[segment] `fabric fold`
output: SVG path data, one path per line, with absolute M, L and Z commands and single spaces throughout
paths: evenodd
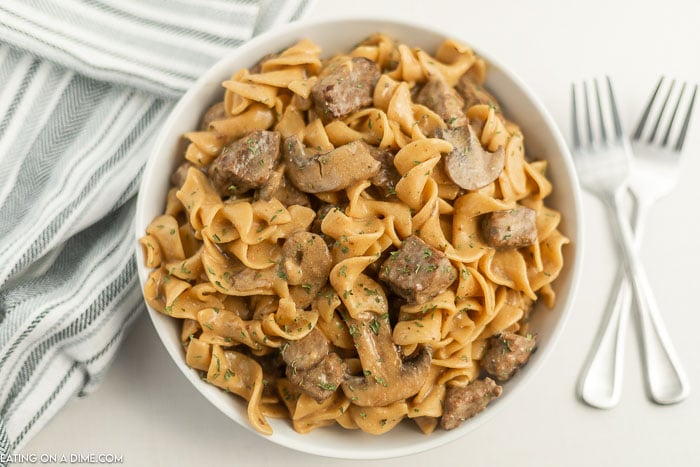
M 157 132 L 177 100 L 198 77 L 221 56 L 260 33 L 301 17 L 312 5 L 308 0 L 219 0 L 212 2 L 187 0 L 6 0 L 0 3 L 0 139 L 0 464 L 26 443 L 70 398 L 91 392 L 107 370 L 131 322 L 145 310 L 137 276 L 132 222 L 141 174 Z

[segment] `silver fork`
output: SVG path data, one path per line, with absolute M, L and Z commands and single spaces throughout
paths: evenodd
M 661 105 L 656 103 L 663 81 L 663 76 L 659 81 L 641 117 L 633 136 L 634 164 L 627 185 L 636 201 L 632 228 L 635 233 L 635 245 L 640 246 L 642 232 L 649 209 L 654 202 L 671 192 L 677 182 L 680 172 L 680 155 L 690 122 L 697 89 L 695 85 L 686 113 L 679 130 L 674 127 L 686 86 L 684 82 L 671 113 L 667 116 L 665 112 L 676 81 L 672 82 Z M 631 291 L 624 269 L 619 269 L 606 314 L 607 318 L 600 331 L 598 341 L 589 359 L 589 363 L 582 376 L 580 391 L 582 399 L 592 406 L 603 408 L 613 408 L 619 402 L 621 394 L 624 345 L 631 302 Z M 639 311 L 642 343 L 648 391 L 652 400 L 663 405 L 679 402 L 686 398 L 690 390 L 687 378 L 673 347 L 662 320 L 655 307 L 641 307 Z M 648 121 L 654 106 L 660 107 L 654 124 Z M 668 121 L 662 137 L 657 135 L 662 122 L 666 116 Z M 679 134 L 674 145 L 669 145 L 673 129 Z

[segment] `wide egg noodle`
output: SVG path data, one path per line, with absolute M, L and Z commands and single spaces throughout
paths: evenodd
M 223 99 L 212 108 L 213 121 L 183 135 L 186 141 L 183 159 L 192 163 L 181 186 L 170 187 L 163 216 L 156 216 L 139 242 L 151 272 L 143 288 L 146 301 L 156 311 L 181 320 L 185 362 L 209 382 L 247 401 L 248 421 L 260 433 L 272 433 L 265 417 L 285 417 L 299 434 L 332 425 L 379 435 L 410 418 L 426 435 L 437 429 L 449 386 L 463 387 L 479 377 L 489 337 L 507 330 L 526 334 L 534 304 L 539 300 L 551 307 L 557 297 L 552 284 L 564 266 L 563 247 L 569 241 L 559 229 L 561 214 L 544 203 L 554 188 L 546 175 L 547 161 L 527 159 L 524 136 L 516 124 L 507 120 L 495 101 L 463 109 L 484 150 L 504 150 L 505 168 L 494 181 L 477 190 L 463 190 L 447 176 L 442 159 L 453 150 L 451 143 L 433 136 L 448 125 L 431 109 L 413 101 L 419 86 L 433 78 L 454 86 L 464 74 L 476 85 L 484 84 L 487 64 L 466 45 L 446 39 L 433 53 L 398 42 L 379 32 L 358 43 L 350 52 L 322 60 L 320 47 L 307 38 L 262 59 L 254 67 L 237 70 L 223 84 Z M 207 176 L 208 166 L 228 144 L 254 130 L 275 130 L 284 138 L 296 136 L 313 156 L 359 140 L 391 153 L 399 178 L 390 197 L 378 199 L 371 180 L 360 180 L 338 191 L 309 194 L 304 206 L 238 192 L 234 185 L 220 194 Z M 350 374 L 359 375 L 363 370 L 347 319 L 368 320 L 392 317 L 391 340 L 406 356 L 426 345 L 433 352 L 428 378 L 416 394 L 385 406 L 359 407 L 339 389 L 320 404 L 283 375 L 269 373 L 270 359 L 279 358 L 287 344 L 319 330 L 344 360 Z M 411 234 L 446 254 L 458 274 L 452 285 L 423 303 L 390 306 L 396 295 L 376 276 L 380 264 Z M 312 88 L 338 64 L 359 56 L 376 62 L 382 72 L 373 91 L 371 105 L 331 121 L 322 121 L 314 108 Z M 314 230 L 327 240 L 332 263 L 328 281 L 304 309 L 296 305 L 285 271 L 281 268 L 284 242 L 296 232 Z M 535 210 L 537 241 L 529 246 L 512 250 L 498 250 L 488 246 L 480 230 L 484 214 L 513 209 L 519 205 Z M 313 206 L 332 205 L 319 223 Z M 281 160 L 277 173 L 283 175 L 287 161 Z

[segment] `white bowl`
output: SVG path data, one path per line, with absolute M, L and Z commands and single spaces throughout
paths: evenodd
M 403 456 L 431 449 L 461 437 L 475 429 L 513 400 L 541 366 L 554 347 L 572 305 L 582 258 L 582 240 L 580 194 L 570 154 L 555 124 L 543 106 L 522 81 L 492 58 L 477 44 L 470 43 L 467 38 L 453 37 L 473 47 L 490 65 L 486 86 L 494 93 L 509 119 L 518 124 L 524 133 L 527 151 L 549 161 L 548 175 L 554 186 L 553 194 L 548 198 L 548 205 L 562 213 L 563 219 L 560 228 L 572 243 L 564 248 L 565 265 L 554 285 L 558 298 L 555 308 L 546 312 L 535 312 L 530 326 L 539 336 L 538 350 L 524 368 L 504 386 L 503 396 L 491 403 L 486 410 L 451 431 L 438 430 L 429 436 L 423 434 L 412 424 L 404 422 L 385 435 L 375 436 L 356 430 L 349 431 L 338 427 L 321 428 L 304 435 L 295 432 L 288 421 L 269 419 L 274 434 L 262 438 L 292 449 L 323 456 L 353 459 L 376 459 Z M 163 211 L 171 173 L 179 163 L 182 149 L 180 135 L 198 127 L 200 119 L 208 107 L 224 96 L 221 83 L 242 67 L 250 67 L 261 57 L 289 46 L 302 38 L 308 38 L 320 45 L 327 55 L 349 50 L 355 43 L 375 32 L 383 32 L 405 43 L 432 51 L 447 37 L 437 29 L 390 19 L 356 18 L 294 23 L 258 37 L 228 54 L 203 75 L 181 99 L 162 128 L 144 172 L 138 200 L 135 226 L 137 239 L 144 235 L 147 224 Z M 149 315 L 165 347 L 186 378 L 215 406 L 243 428 L 255 432 L 248 424 L 245 402 L 201 380 L 197 372 L 186 365 L 180 338 L 180 322 L 149 308 Z M 137 243 L 136 248 L 140 280 L 142 288 L 150 271 L 144 265 L 141 250 Z

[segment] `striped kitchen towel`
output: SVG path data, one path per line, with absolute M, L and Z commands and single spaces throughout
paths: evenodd
M 218 58 L 258 33 L 302 16 L 310 7 L 310 0 L 1 0 L 0 5 L 0 466 L 5 466 L 10 453 L 21 447 L 72 397 L 89 392 L 104 374 L 132 320 L 144 310 L 137 279 L 132 221 L 139 178 L 156 133 L 181 93 Z

